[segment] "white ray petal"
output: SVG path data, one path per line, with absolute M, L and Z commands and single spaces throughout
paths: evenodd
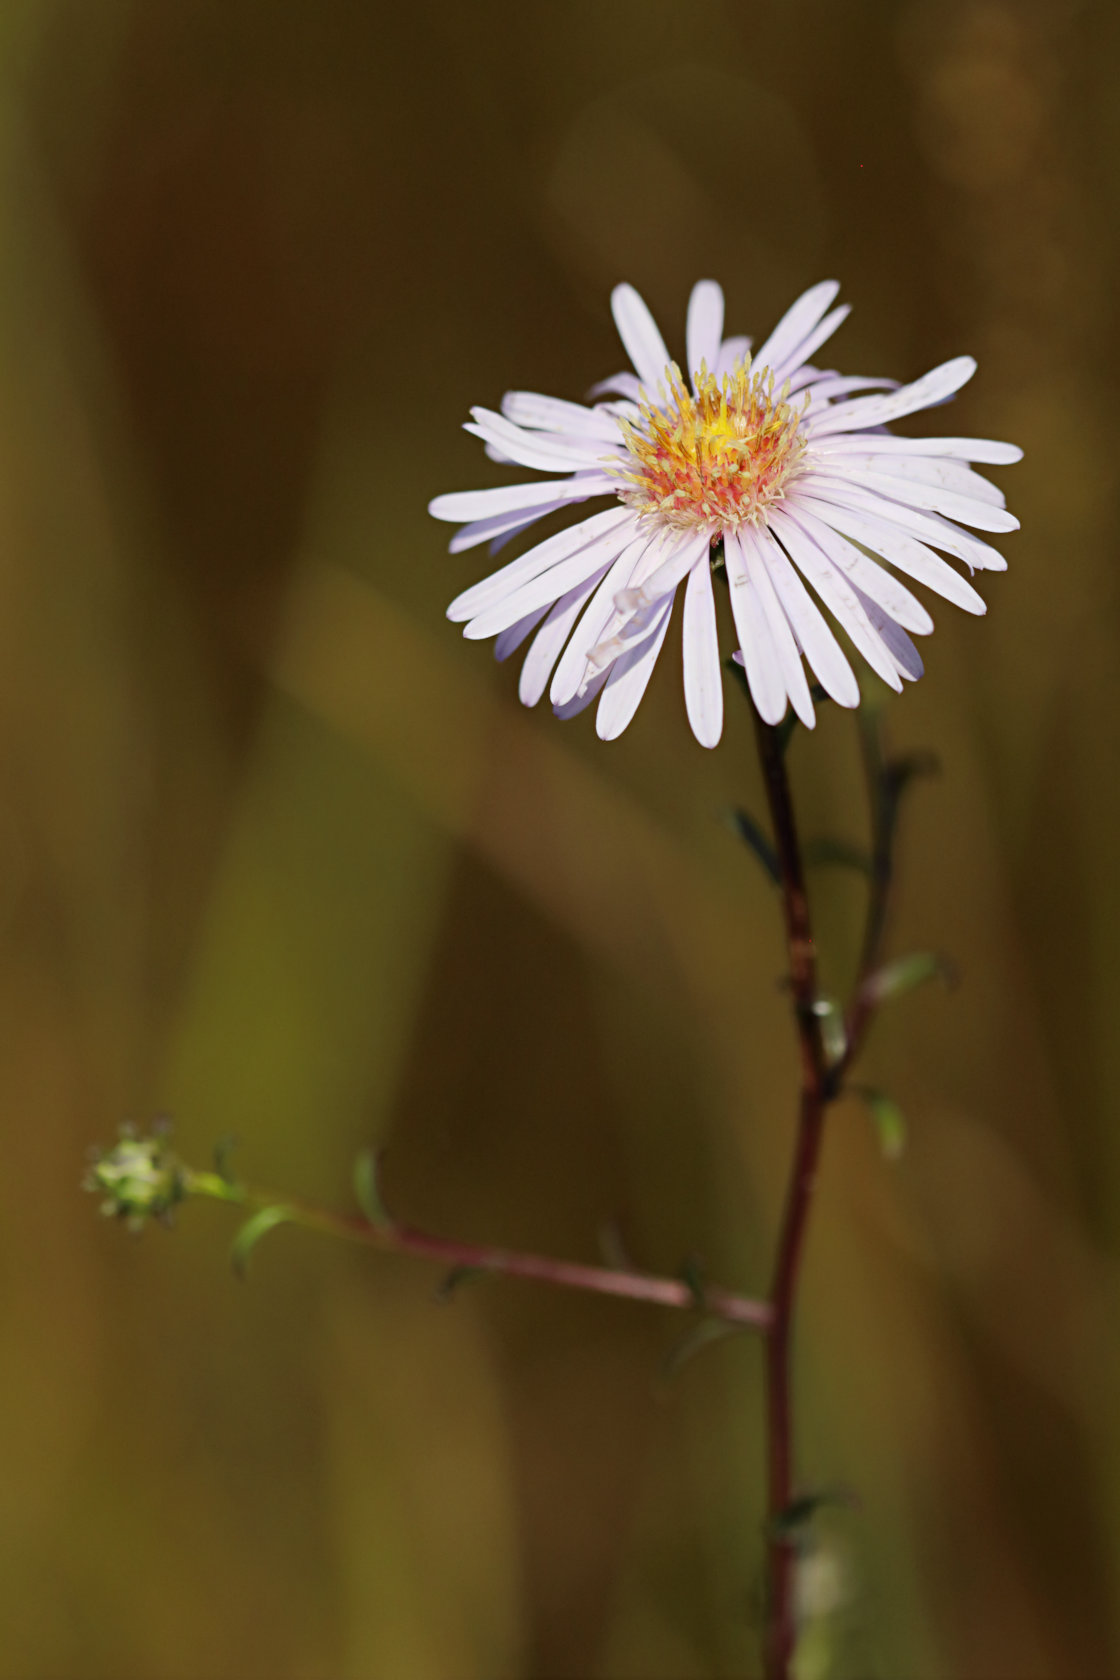
M 877 436 L 871 444 L 865 436 L 840 434 L 812 439 L 813 453 L 862 453 L 872 449 L 878 454 L 918 455 L 923 457 L 944 456 L 995 465 L 1014 464 L 1022 459 L 1023 451 L 1013 444 L 991 440 L 953 437 L 915 438 L 892 436 Z
M 756 529 L 745 527 L 740 534 L 740 542 L 746 558 L 749 572 L 764 611 L 785 689 L 797 715 L 808 728 L 815 728 L 815 714 L 797 640 L 777 596 L 767 564 L 768 551 L 773 545 Z
M 683 663 L 686 710 L 694 736 L 702 746 L 711 748 L 717 745 L 722 733 L 723 715 L 723 691 L 715 606 L 710 565 L 706 562 L 694 566 L 688 577 L 685 591 L 683 613 Z
M 1001 508 L 1007 504 L 1003 491 L 974 471 L 965 463 L 947 456 L 927 457 L 916 454 L 899 455 L 875 452 L 847 453 L 841 454 L 809 451 L 804 464 L 808 467 L 840 477 L 846 476 L 850 469 L 903 477 L 946 489 Z M 859 434 L 867 440 L 866 447 L 869 451 L 874 441 L 865 434 Z
M 766 613 L 755 582 L 751 576 L 746 555 L 738 535 L 728 530 L 724 539 L 724 553 L 733 616 L 752 699 L 760 717 L 768 724 L 777 724 L 785 714 L 788 695 Z
M 790 379 L 791 394 L 807 386 L 811 387 L 814 404 L 821 401 L 832 401 L 837 397 L 861 390 L 897 390 L 900 382 L 889 378 L 874 378 L 862 376 L 841 376 L 833 372 L 820 372 L 809 367 L 799 369 Z
M 780 320 L 770 335 L 754 356 L 754 366 L 775 368 L 788 358 L 812 331 L 831 304 L 839 291 L 839 282 L 825 281 L 817 284 L 801 295 Z
M 447 608 L 447 616 L 454 622 L 464 622 L 510 595 L 513 591 L 566 557 L 610 532 L 617 532 L 620 546 L 630 540 L 629 531 L 637 525 L 636 516 L 628 509 L 615 507 L 592 516 L 545 539 L 534 547 L 461 593 Z
M 674 601 L 671 596 L 661 608 L 646 638 L 630 649 L 611 666 L 596 715 L 596 734 L 605 741 L 616 739 L 629 724 L 647 687 L 668 628 Z
M 550 686 L 550 698 L 555 708 L 564 706 L 577 694 L 587 677 L 589 652 L 600 642 L 605 628 L 615 613 L 614 598 L 617 592 L 628 584 L 650 546 L 652 538 L 643 532 L 628 544 L 619 555 L 596 590 L 559 661 Z
M 604 670 L 593 677 L 579 691 L 560 704 L 554 704 L 553 710 L 556 717 L 564 721 L 573 717 L 590 706 L 600 693 L 606 682 L 610 671 Z
M 464 423 L 464 429 L 501 450 L 509 461 L 548 472 L 587 470 L 598 465 L 604 455 L 622 447 L 621 437 L 617 437 L 613 445 L 609 446 L 599 439 L 590 439 L 565 445 L 539 433 L 527 432 L 501 416 L 479 406 L 471 409 L 473 423 Z
M 498 633 L 516 620 L 546 602 L 550 604 L 584 581 L 602 566 L 612 562 L 625 544 L 625 537 L 612 528 L 567 558 L 550 567 L 472 618 L 464 628 L 465 638 L 479 641 Z
M 721 344 L 724 315 L 724 299 L 721 287 L 715 281 L 701 280 L 694 286 L 689 300 L 686 328 L 687 372 L 691 379 L 695 391 L 695 377 L 702 364 L 706 364 L 709 372 L 715 372 Z
M 449 544 L 449 552 L 458 553 L 486 542 L 494 543 L 513 535 L 565 504 L 561 501 L 534 510 L 528 515 L 522 510 L 475 521 L 462 526 L 452 537 Z
M 710 551 L 711 537 L 707 529 L 679 536 L 675 544 L 668 540 L 662 540 L 658 564 L 640 584 L 620 593 L 615 602 L 618 611 L 625 615 L 638 611 L 674 589 L 686 575 Z
M 841 305 L 829 313 L 775 368 L 775 384 L 780 385 L 788 377 L 796 372 L 835 332 L 851 312 L 851 305 Z
M 615 394 L 636 405 L 640 404 L 643 396 L 642 383 L 635 374 L 625 371 L 610 377 L 592 386 L 588 394 L 592 398 Z
M 612 312 L 622 342 L 642 383 L 651 395 L 655 393 L 658 385 L 664 378 L 670 358 L 662 337 L 646 304 L 633 286 L 625 283 L 614 288 L 611 299 Z
M 939 366 L 917 380 L 886 395 L 859 397 L 836 405 L 815 416 L 811 413 L 805 424 L 812 439 L 836 433 L 858 430 L 889 423 L 903 416 L 940 403 L 960 389 L 975 373 L 977 364 L 971 356 L 959 356 Z
M 982 615 L 987 611 L 987 604 L 972 585 L 944 560 L 916 538 L 899 529 L 887 519 L 830 505 L 820 508 L 821 516 L 836 529 L 877 553 L 918 582 L 924 584 L 954 604 L 973 614 Z
M 582 609 L 608 569 L 606 564 L 590 577 L 574 587 L 555 603 L 533 641 L 523 665 L 519 682 L 519 696 L 524 706 L 535 706 L 543 694 L 557 660 L 572 628 Z
M 873 627 L 882 640 L 899 676 L 911 681 L 918 680 L 924 673 L 924 665 L 919 651 L 904 629 L 882 611 L 874 601 L 864 595 L 857 589 L 856 593 Z
M 619 433 L 617 425 L 610 415 L 574 402 L 529 392 L 510 391 L 502 398 L 501 411 L 509 421 L 526 428 L 598 438 L 607 443 L 618 441 Z
M 499 635 L 494 644 L 494 657 L 499 662 L 503 662 L 521 645 L 532 630 L 537 626 L 548 611 L 547 607 L 542 607 L 524 617 Z
M 826 506 L 834 504 L 873 514 L 962 560 L 971 567 L 998 571 L 1007 569 L 1007 561 L 994 547 L 938 515 L 913 509 L 899 503 L 885 501 L 882 497 L 855 484 L 830 487 Z
M 895 665 L 862 605 L 852 585 L 800 526 L 780 509 L 770 515 L 771 528 L 795 563 L 866 660 L 888 685 L 899 691 L 901 684 Z
M 933 621 L 927 610 L 905 585 L 874 560 L 869 558 L 832 526 L 822 504 L 796 494 L 786 498 L 785 510 L 860 592 L 874 600 L 897 622 L 918 635 L 930 634 L 934 628 Z
M 949 518 L 985 531 L 1004 534 L 1018 529 L 1021 521 L 1007 510 L 969 496 L 963 496 L 941 486 L 905 476 L 901 473 L 891 475 L 863 470 L 846 464 L 828 476 L 811 470 L 800 482 L 818 492 L 818 478 L 822 486 L 851 482 L 883 497 L 891 504 L 901 503 L 909 507 L 938 512 Z
M 724 340 L 719 350 L 713 371 L 719 381 L 724 375 L 731 372 L 749 354 L 752 341 L 750 337 L 738 335 Z
M 452 522 L 480 520 L 505 513 L 536 510 L 551 502 L 561 504 L 618 492 L 616 482 L 603 473 L 586 473 L 567 480 L 554 480 L 471 491 L 447 493 L 436 497 L 429 503 L 428 512 L 435 517 Z
M 809 664 L 823 688 L 838 703 L 849 708 L 859 705 L 859 686 L 847 658 L 829 625 L 780 545 L 766 532 L 762 536 L 767 569 L 779 601 Z

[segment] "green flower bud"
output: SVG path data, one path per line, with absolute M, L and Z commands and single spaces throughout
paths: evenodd
M 188 1195 L 188 1172 L 167 1147 L 165 1137 L 157 1132 L 147 1137 L 136 1136 L 129 1128 L 123 1128 L 120 1140 L 112 1149 L 100 1152 L 83 1181 L 84 1189 L 103 1194 L 102 1215 L 127 1221 L 130 1229 L 139 1231 L 151 1217 L 168 1223 L 173 1208 Z

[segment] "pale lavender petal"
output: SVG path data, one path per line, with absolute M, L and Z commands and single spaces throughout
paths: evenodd
M 824 281 L 810 288 L 788 309 L 770 335 L 754 356 L 754 366 L 775 368 L 790 356 L 812 331 L 831 304 L 839 291 L 839 283 L 835 281 Z
M 516 620 L 546 602 L 550 604 L 579 584 L 600 568 L 616 558 L 625 539 L 614 528 L 584 546 L 569 558 L 561 560 L 478 614 L 465 626 L 464 635 L 470 640 L 481 640 L 498 633 Z
M 515 590 L 564 558 L 610 532 L 617 532 L 620 545 L 630 540 L 629 531 L 637 525 L 636 516 L 628 509 L 616 507 L 592 516 L 545 539 L 534 547 L 461 593 L 447 608 L 447 616 L 454 622 L 463 622 L 508 596 Z
M 890 505 L 899 503 L 923 510 L 941 512 L 944 516 L 979 529 L 1003 534 L 1018 529 L 1021 521 L 1007 510 L 969 496 L 962 496 L 939 485 L 903 476 L 867 471 L 846 463 L 829 476 L 812 470 L 799 481 L 814 493 L 827 494 L 835 483 L 853 483 L 886 498 Z
M 562 703 L 554 705 L 553 709 L 557 719 L 566 720 L 577 715 L 592 704 L 605 685 L 609 675 L 609 670 L 603 670 L 589 680 L 585 686 Z
M 526 428 L 598 438 L 607 443 L 617 442 L 619 434 L 617 425 L 613 418 L 599 410 L 562 399 L 526 392 L 515 391 L 506 393 L 502 400 L 502 413 L 509 421 Z
M 936 514 L 920 512 L 899 503 L 888 503 L 881 497 L 856 485 L 830 487 L 826 505 L 837 505 L 888 518 L 891 523 L 964 561 L 972 567 L 993 570 L 1006 570 L 1007 562 L 998 550 Z
M 570 444 L 559 443 L 539 433 L 528 432 L 496 413 L 477 406 L 471 409 L 474 424 L 467 423 L 463 428 L 504 451 L 509 459 L 524 465 L 546 471 L 575 471 L 594 467 L 605 454 L 621 447 L 621 437 L 617 435 L 611 447 L 598 438 L 578 440 Z
M 652 396 L 665 376 L 670 358 L 662 337 L 647 306 L 633 286 L 625 283 L 614 288 L 611 299 L 612 311 L 621 340 L 642 383 Z
M 940 403 L 960 389 L 975 373 L 977 364 L 971 356 L 960 356 L 941 365 L 914 382 L 885 395 L 854 398 L 808 418 L 806 425 L 813 439 L 834 433 L 857 430 L 889 423 L 903 416 Z
M 660 555 L 656 568 L 639 584 L 621 592 L 616 599 L 616 609 L 623 614 L 635 612 L 655 601 L 661 596 L 673 590 L 701 558 L 706 558 L 711 546 L 711 536 L 706 529 L 680 536 L 673 545 L 666 539 L 661 544 Z
M 850 470 L 870 471 L 891 476 L 899 476 L 932 485 L 1002 508 L 1007 504 L 1003 491 L 961 461 L 945 456 L 902 455 L 879 452 L 876 439 L 864 433 L 859 435 L 865 440 L 864 451 L 842 453 L 810 450 L 805 459 L 805 466 L 841 478 L 846 477 Z
M 831 401 L 838 397 L 860 390 L 896 390 L 899 386 L 899 381 L 887 378 L 873 378 L 861 376 L 841 376 L 832 372 L 819 372 L 810 367 L 800 368 L 790 379 L 791 394 L 810 385 L 814 403 L 821 401 Z
M 602 740 L 613 740 L 623 732 L 631 720 L 646 689 L 665 638 L 671 616 L 673 601 L 671 596 L 662 606 L 646 638 L 623 654 L 610 668 L 596 716 L 596 732 Z
M 928 456 L 945 456 L 996 465 L 1013 464 L 1022 459 L 1023 451 L 1016 445 L 992 440 L 954 437 L 916 438 L 885 436 L 874 439 L 874 453 Z M 864 453 L 870 447 L 865 437 L 841 434 L 825 438 L 813 438 L 813 453 Z
M 868 663 L 892 688 L 901 689 L 901 683 L 895 665 L 881 639 L 877 634 L 853 587 L 815 542 L 784 512 L 777 510 L 771 514 L 771 527 L 791 557 Z
M 686 708 L 693 734 L 701 745 L 712 749 L 721 738 L 723 719 L 723 691 L 715 606 L 710 564 L 706 562 L 694 566 L 688 577 L 685 591 L 683 613 L 683 661 Z
M 687 371 L 694 381 L 701 366 L 705 364 L 710 374 L 715 372 L 720 349 L 724 315 L 724 299 L 721 287 L 715 281 L 703 280 L 694 285 L 689 302 L 686 327 Z
M 825 691 L 838 703 L 846 707 L 856 707 L 860 701 L 858 684 L 847 658 L 833 632 L 784 551 L 768 531 L 761 535 L 768 573 L 784 613 L 794 632 L 808 662 Z
M 550 686 L 550 698 L 555 708 L 563 706 L 578 692 L 587 676 L 590 652 L 600 641 L 607 625 L 615 614 L 614 599 L 617 592 L 629 582 L 654 541 L 648 533 L 642 533 L 625 548 L 615 561 L 595 593 L 561 657 Z
M 718 380 L 722 380 L 724 375 L 732 372 L 749 355 L 752 339 L 748 336 L 733 336 L 724 340 L 719 351 L 714 372 Z
M 768 724 L 777 724 L 785 714 L 788 697 L 779 659 L 774 645 L 769 622 L 756 584 L 751 575 L 739 536 L 727 530 L 724 540 L 725 562 L 733 616 L 752 699 L 760 717 Z
M 598 383 L 591 388 L 588 395 L 595 398 L 606 395 L 616 394 L 639 406 L 643 398 L 643 386 L 637 376 L 628 372 L 622 372 Z
M 428 512 L 437 518 L 454 522 L 476 521 L 502 514 L 539 509 L 550 503 L 561 504 L 618 492 L 615 480 L 602 473 L 586 473 L 567 480 L 552 480 L 473 491 L 446 493 L 429 502 Z
M 542 607 L 527 615 L 497 637 L 494 646 L 494 656 L 497 661 L 503 662 L 521 645 L 532 630 L 537 626 L 548 611 L 547 607 Z
M 815 714 L 797 640 L 776 594 L 767 563 L 768 550 L 775 546 L 756 529 L 744 527 L 740 534 L 740 541 L 747 563 L 748 570 L 764 612 L 785 690 L 799 718 L 809 728 L 815 727 Z
M 850 313 L 851 305 L 841 305 L 826 316 L 801 343 L 774 367 L 776 385 L 780 385 L 803 365 L 815 351 L 831 337 Z
M 576 586 L 555 603 L 533 641 L 522 667 L 519 684 L 519 697 L 526 706 L 535 706 L 543 694 L 557 659 L 580 612 L 609 567 L 604 565 L 589 578 Z
M 898 529 L 890 519 L 831 505 L 820 510 L 827 523 L 877 553 L 918 582 L 929 587 L 954 604 L 973 614 L 985 614 L 987 607 L 983 597 L 946 561 L 917 539 Z
M 934 628 L 933 621 L 925 607 L 897 578 L 863 553 L 829 523 L 826 507 L 798 494 L 788 496 L 783 508 L 859 591 L 877 602 L 898 623 L 917 634 L 930 634 Z
M 466 524 L 453 535 L 449 544 L 449 552 L 458 553 L 486 542 L 493 543 L 510 537 L 566 503 L 561 501 L 540 508 L 527 515 L 521 510 L 511 514 L 504 514 Z
M 917 680 L 924 674 L 924 666 L 919 651 L 904 629 L 880 609 L 877 604 L 857 589 L 856 593 L 873 627 L 882 640 L 899 676 L 911 681 Z

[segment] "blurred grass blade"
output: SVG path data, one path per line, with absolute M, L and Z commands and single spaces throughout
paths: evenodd
M 295 1214 L 291 1208 L 278 1204 L 262 1208 L 242 1225 L 234 1240 L 231 1251 L 231 1262 L 236 1273 L 243 1278 L 246 1274 L 250 1256 L 261 1239 L 276 1226 L 294 1220 Z
M 673 1378 L 685 1364 L 706 1347 L 733 1335 L 744 1333 L 746 1326 L 715 1317 L 704 1317 L 671 1345 L 662 1363 L 661 1372 L 663 1378 L 667 1380 Z

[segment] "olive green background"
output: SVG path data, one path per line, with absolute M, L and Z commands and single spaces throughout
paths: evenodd
M 802 1680 L 1089 1680 L 1117 1672 L 1120 981 L 1118 595 L 1114 532 L 1120 7 L 1063 0 L 568 1 L 386 6 L 369 0 L 9 0 L 0 19 L 0 1080 L 5 1142 L 0 1185 L 0 1674 L 16 1680 L 668 1680 L 756 1673 L 762 1495 L 759 1347 L 747 1336 L 708 1349 L 667 1385 L 658 1373 L 681 1325 L 650 1309 L 492 1281 L 439 1306 L 434 1271 L 283 1230 L 264 1242 L 243 1285 L 227 1269 L 232 1215 L 207 1205 L 133 1241 L 79 1191 L 85 1149 L 163 1110 L 196 1165 L 230 1132 L 244 1175 L 343 1207 L 356 1150 L 381 1143 L 393 1210 L 445 1233 L 595 1259 L 599 1226 L 616 1219 L 640 1263 L 762 1289 L 791 1138 L 795 1068 L 776 900 L 722 818 L 732 804 L 762 805 L 748 719 L 733 697 L 720 749 L 697 748 L 683 719 L 677 631 L 632 727 L 618 744 L 517 706 L 515 674 L 443 621 L 444 603 L 486 567 L 484 551 L 451 558 L 424 505 L 435 492 L 504 481 L 458 423 L 511 386 L 575 397 L 623 364 L 607 302 L 618 279 L 638 285 L 678 354 L 691 282 L 722 280 L 730 330 L 762 335 L 805 286 L 835 274 L 854 308 L 827 365 L 908 379 L 965 350 L 981 369 L 952 409 L 906 425 L 1017 440 L 1027 459 L 999 476 L 1023 522 L 980 621 L 938 602 L 924 681 L 885 708 L 894 744 L 935 750 L 944 773 L 915 791 L 905 819 L 894 949 L 934 945 L 957 959 L 962 985 L 909 996 L 878 1024 L 863 1067 L 907 1112 L 909 1149 L 888 1164 L 854 1101 L 832 1120 L 805 1279 L 798 1376 L 803 1481 L 859 1494 L 821 1517 Z M 853 719 L 829 707 L 791 755 L 806 831 L 860 838 L 864 824 Z M 860 883 L 833 870 L 815 879 L 826 978 L 843 986 L 858 943 Z

